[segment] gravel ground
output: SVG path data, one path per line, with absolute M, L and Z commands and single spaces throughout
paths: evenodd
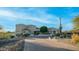
M 1 44 L 0 51 L 23 51 L 24 47 L 24 40 L 12 40 L 10 41 L 0 41 L 1 42 L 3 42 Z

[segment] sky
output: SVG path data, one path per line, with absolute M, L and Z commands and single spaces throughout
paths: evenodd
M 59 19 L 61 18 L 62 23 L 63 31 L 72 30 L 73 28 L 73 22 L 72 22 L 74 18 L 75 17 L 79 15 L 79 7 L 0 7 L 0 26 L 2 26 L 3 27 L 5 31 L 15 31 L 16 25 L 17 24 L 21 24 L 32 25 L 36 25 L 38 27 L 45 26 L 50 27 L 59 28 Z

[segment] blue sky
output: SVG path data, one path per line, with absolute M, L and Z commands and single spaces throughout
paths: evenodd
M 15 25 L 18 24 L 22 24 L 31 25 L 29 24 L 35 25 L 39 27 L 41 26 L 45 26 L 59 28 L 59 18 L 63 19 L 62 20 L 63 29 L 64 31 L 67 30 L 71 30 L 73 27 L 72 21 L 74 17 L 78 16 L 79 14 L 79 8 L 77 7 L 49 7 L 51 8 L 46 7 L 42 7 L 38 8 L 37 6 L 37 8 L 31 7 L 33 8 L 29 7 L 31 8 L 27 7 L 29 8 L 25 7 L 27 8 L 23 7 L 18 7 L 20 8 L 16 7 L 3 7 L 5 8 L 0 7 L 0 25 L 4 27 L 3 28 L 7 31 L 15 31 Z

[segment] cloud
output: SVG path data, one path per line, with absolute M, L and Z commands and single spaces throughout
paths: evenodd
M 4 10 L 0 10 L 0 16 L 4 16 L 11 17 L 16 17 L 15 13 L 11 12 L 13 11 Z
M 53 24 L 51 23 L 55 24 L 58 22 L 51 22 L 54 21 L 58 21 L 58 17 L 52 14 L 47 13 L 47 10 L 49 9 L 45 8 L 28 8 L 27 13 L 26 11 L 27 17 L 25 17 L 23 18 L 34 20 L 32 21 L 37 21 L 42 23 Z
M 19 19 L 23 19 L 21 20 L 25 19 L 29 21 L 30 20 L 37 22 L 51 24 L 52 23 L 50 19 L 56 19 L 57 17 L 53 15 L 48 14 L 47 15 L 46 10 L 41 9 L 37 8 L 30 8 L 25 10 L 27 11 L 25 13 L 23 12 L 19 12 L 17 11 L 15 12 L 11 10 L 0 10 L 0 16 L 3 16 L 7 18 L 11 18 L 8 20 L 16 20 L 17 21 Z
M 72 23 L 68 23 L 63 26 L 63 30 L 69 30 L 73 29 L 73 24 Z
M 48 8 L 4 8 L 4 9 L 2 9 L 0 8 L 0 17 L 1 19 L 4 20 L 3 23 L 4 23 L 5 20 L 8 20 L 7 22 L 9 21 L 11 23 L 12 22 L 13 24 L 16 24 L 16 23 L 24 23 L 24 22 L 30 22 L 30 23 L 28 23 L 28 24 L 32 24 L 33 23 L 33 24 L 36 23 L 37 27 L 39 23 L 40 25 L 52 26 L 52 27 L 56 27 L 57 28 L 58 27 L 59 28 L 59 16 L 62 16 L 58 14 L 59 16 L 56 15 L 52 13 L 50 13 L 48 12 L 49 10 Z M 75 13 L 72 13 L 71 9 L 68 9 L 69 11 L 66 12 L 67 14 L 66 15 L 64 14 L 64 17 L 62 17 L 62 26 L 63 26 L 63 30 L 68 30 L 68 29 L 71 29 L 73 27 L 71 21 L 70 21 L 73 15 L 74 16 L 74 15 L 78 15 L 79 13 L 76 13 L 76 14 Z M 7 30 L 12 29 L 10 28 Z M 64 12 L 67 10 L 63 11 Z M 23 22 L 20 22 L 23 21 Z M 4 17 L 2 18 L 2 17 Z M 68 18 L 66 19 L 66 18 Z M 4 19 L 6 19 L 4 20 Z M 1 22 L 1 20 L 0 21 Z M 15 21 L 13 22 L 13 21 Z M 25 24 L 27 24 L 25 23 Z M 7 26 L 7 24 L 6 25 Z M 67 9 L 67 8 L 66 9 Z M 54 10 L 53 10 L 54 11 Z M 61 12 L 61 11 L 60 11 Z M 32 22 L 33 21 L 33 22 Z
M 72 13 L 71 16 L 74 17 L 79 16 L 79 12 L 75 13 Z

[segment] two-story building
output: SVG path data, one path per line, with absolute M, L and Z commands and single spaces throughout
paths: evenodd
M 16 33 L 25 33 L 34 34 L 35 31 L 40 32 L 40 28 L 39 28 L 34 25 L 27 25 L 21 24 L 17 24 L 16 27 Z M 58 32 L 60 31 L 58 29 L 54 28 L 48 28 L 49 34 L 59 33 Z

